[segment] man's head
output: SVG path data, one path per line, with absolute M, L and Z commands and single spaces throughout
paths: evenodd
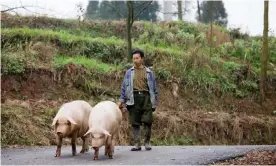
M 143 63 L 144 57 L 144 52 L 142 50 L 136 49 L 132 52 L 134 66 L 136 67 L 140 67 Z

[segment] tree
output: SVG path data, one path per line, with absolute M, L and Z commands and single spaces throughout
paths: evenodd
M 264 102 L 265 100 L 266 82 L 267 71 L 268 53 L 268 31 L 269 25 L 268 18 L 269 6 L 269 2 L 268 0 L 264 0 L 264 21 L 263 38 L 263 53 L 261 59 L 261 65 L 260 82 L 260 88 L 261 102 Z
M 89 2 L 87 9 L 87 14 L 92 14 L 88 17 L 93 19 L 96 18 L 104 20 L 115 20 L 126 19 L 127 15 L 127 5 L 126 1 L 125 1 L 124 1 L 102 0 L 104 1 L 101 1 L 100 5 L 96 5 L 99 3 L 97 2 Z M 145 10 L 139 15 L 138 19 L 141 20 L 152 21 L 156 21 L 157 19 L 157 12 L 159 8 L 159 5 L 157 1 L 155 1 Z M 146 3 L 151 1 L 134 1 L 133 5 L 134 9 L 134 13 L 135 15 L 140 12 L 139 11 L 143 9 L 143 8 L 145 4 Z M 98 6 L 98 10 L 97 11 L 95 6 Z M 95 8 L 92 7 L 94 6 Z
M 200 10 L 201 12 L 199 0 L 197 0 L 197 10 L 198 16 L 198 20 L 201 20 L 201 13 Z
M 153 1 L 149 1 L 143 2 L 141 5 L 143 6 L 139 9 L 141 10 L 137 10 L 137 6 L 135 11 L 134 2 L 132 1 L 127 1 L 127 19 L 126 23 L 127 29 L 127 35 L 128 49 L 128 53 L 129 57 L 133 56 L 131 54 L 132 50 L 131 31 L 132 26 L 135 20 L 137 20 L 138 17 L 151 5 Z M 135 13 L 137 14 L 134 14 Z
M 138 18 L 139 20 L 152 21 L 156 21 L 157 19 L 157 12 L 159 8 L 159 5 L 157 1 L 153 1 L 155 2 L 152 2 L 150 6 L 142 13 L 141 14 Z M 137 14 L 141 9 L 142 11 L 143 5 L 144 7 L 145 2 L 151 2 L 149 1 L 134 1 L 134 13 Z
M 135 20 L 139 19 L 139 17 L 149 19 L 154 21 L 157 17 L 156 13 L 158 10 L 159 6 L 157 2 L 153 4 L 153 1 L 136 1 L 138 2 L 132 1 L 102 1 L 100 4 L 99 13 L 99 17 L 102 19 L 111 19 L 111 20 L 124 18 L 126 20 L 127 36 L 127 48 L 128 56 L 131 57 L 132 44 L 131 37 L 132 39 L 131 30 L 132 26 Z M 142 15 L 144 12 L 149 14 L 146 14 Z
M 179 21 L 183 21 L 183 17 L 186 13 L 190 11 L 190 10 L 191 1 L 189 0 L 177 0 L 176 3 L 174 3 L 172 4 L 173 12 L 162 12 L 160 13 L 167 14 L 173 14 L 171 15 L 175 16 L 177 15 Z M 169 6 L 165 6 L 169 9 L 171 7 Z
M 224 3 L 221 1 L 203 1 L 200 6 L 200 9 L 197 10 L 199 10 L 198 13 L 201 13 L 197 16 L 197 20 L 204 23 L 209 23 L 212 21 L 216 21 L 219 25 L 226 26 L 227 26 L 228 21 L 227 19 L 228 15 L 225 8 L 224 7 Z
M 112 8 L 110 6 L 112 5 L 110 1 L 103 0 L 100 4 L 99 11 L 98 15 L 99 19 L 104 20 L 111 20 L 115 19 L 114 16 L 114 12 Z M 114 7 L 115 9 L 115 6 Z
M 99 1 L 92 0 L 94 1 L 89 1 L 86 11 L 86 12 L 85 16 L 90 19 L 96 19 L 98 18 L 99 6 Z
M 179 21 L 183 21 L 182 14 L 183 16 L 182 9 L 182 0 L 177 0 L 178 12 L 178 19 Z
M 122 19 L 126 17 L 126 2 L 124 1 L 114 1 L 104 0 L 99 3 L 99 1 L 89 1 L 86 12 L 86 16 L 90 19 L 94 19 L 109 20 L 118 20 Z M 121 15 L 117 13 L 119 12 L 124 14 L 124 16 L 121 16 Z M 115 9 L 117 10 L 114 10 Z
M 212 1 L 210 1 L 208 8 L 209 8 L 209 12 L 210 16 L 209 17 L 211 18 L 211 22 L 210 27 L 211 25 L 210 32 L 211 30 L 210 37 L 210 42 L 211 40 L 210 45 L 210 57 L 212 54 L 213 40 L 213 20 L 214 6 L 214 2 Z
M 149 8 L 149 6 L 154 2 L 152 1 L 142 1 L 138 3 L 133 1 L 125 1 L 127 2 L 121 1 L 124 3 L 119 3 L 120 1 L 115 1 L 112 3 L 109 1 L 103 1 L 100 6 L 100 13 L 102 13 L 104 8 L 109 10 L 106 10 L 106 13 L 109 13 L 111 10 L 112 16 L 109 15 L 111 14 L 102 15 L 104 16 L 103 19 L 110 18 L 115 18 L 113 16 L 119 16 L 121 18 L 126 18 L 127 38 L 127 48 L 128 56 L 131 57 L 132 44 L 131 37 L 132 39 L 131 30 L 132 26 L 135 20 L 137 20 L 145 10 Z M 126 11 L 124 8 L 122 7 L 126 7 Z M 155 18 L 153 17 L 151 16 L 151 18 Z M 125 4 L 126 6 L 122 5 Z M 107 17 L 108 15 L 110 16 L 108 17 Z
M 124 1 L 113 1 L 109 4 L 112 6 L 114 6 L 115 10 L 116 8 L 118 12 L 114 12 L 114 9 L 113 11 L 111 7 L 111 10 L 113 12 L 110 12 L 110 15 L 113 15 L 113 19 L 116 20 L 125 19 L 126 17 L 126 2 Z M 120 13 L 123 15 L 118 14 Z
M 4 5 L 0 5 L 2 6 L 1 9 L 1 14 L 4 13 L 12 12 L 19 16 L 19 14 L 15 11 L 19 9 L 24 9 L 26 11 L 30 12 L 30 13 L 39 15 L 41 14 L 30 10 L 29 8 L 35 8 L 45 10 L 51 11 L 53 10 L 46 9 L 38 6 L 30 5 L 23 5 L 21 1 L 20 0 L 20 5 L 22 6 L 11 7 Z

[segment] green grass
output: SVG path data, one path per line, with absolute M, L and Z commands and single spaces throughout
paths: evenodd
M 72 42 L 76 42 L 80 41 L 87 42 L 96 42 L 103 43 L 109 45 L 120 45 L 124 44 L 124 41 L 114 38 L 102 38 L 98 37 L 94 38 L 91 36 L 79 36 L 71 34 L 67 31 L 65 30 L 55 31 L 48 29 L 39 29 L 21 28 L 3 28 L 2 31 L 2 35 L 6 37 L 7 38 L 13 38 L 21 36 L 23 36 L 26 38 L 34 38 L 41 37 L 46 40 L 55 39 L 57 38 L 62 41 L 71 43 Z
M 134 42 L 133 47 L 141 48 L 139 49 L 145 50 L 143 51 L 147 53 L 147 55 L 151 56 L 155 56 L 153 55 L 158 53 L 169 56 L 180 56 L 184 52 L 180 50 L 175 48 L 167 47 L 155 47 L 154 45 L 150 44 L 141 44 L 135 43 Z
M 80 55 L 85 56 L 91 58 L 96 58 L 102 60 L 103 62 L 114 63 L 115 61 L 119 62 L 126 57 L 126 42 L 122 40 L 115 37 L 106 38 L 102 38 L 98 37 L 94 38 L 90 36 L 79 36 L 71 34 L 65 30 L 55 31 L 47 29 L 41 29 L 19 28 L 14 28 L 10 29 L 4 28 L 2 30 L 2 38 L 1 42 L 4 47 L 19 47 L 23 44 L 27 44 L 31 42 L 42 41 L 48 43 L 55 43 L 57 39 L 61 42 L 59 47 L 64 48 L 62 53 L 59 49 L 59 53 L 71 56 Z M 160 54 L 168 56 L 180 56 L 183 52 L 175 47 L 156 47 L 152 44 L 141 44 L 134 42 L 132 47 L 142 49 L 146 52 L 147 56 L 153 58 Z
M 15 52 L 9 52 L 2 50 L 1 61 L 1 73 L 5 75 L 8 74 L 19 74 L 24 72 L 25 70 L 25 64 L 24 55 L 23 55 L 18 52 L 14 53 Z
M 246 93 L 252 91 L 257 92 L 256 84 L 258 72 L 260 68 L 259 58 L 256 58 L 260 51 L 260 42 L 256 41 L 251 43 L 246 42 L 242 40 L 236 40 L 234 44 L 226 43 L 213 49 L 212 54 L 209 53 L 209 46 L 203 43 L 199 44 L 187 45 L 185 49 L 177 47 L 174 44 L 168 45 L 169 40 L 156 46 L 155 47 L 153 42 L 146 41 L 144 37 L 145 42 L 141 42 L 140 38 L 133 43 L 133 48 L 139 48 L 145 51 L 147 59 L 153 63 L 158 78 L 170 80 L 173 77 L 179 78 L 182 83 L 199 91 L 204 90 L 210 92 L 219 91 L 223 93 L 233 93 L 243 97 Z M 98 72 L 108 72 L 114 70 L 121 69 L 127 64 L 124 60 L 126 57 L 126 42 L 115 36 L 107 38 L 93 37 L 93 35 L 89 35 L 90 31 L 78 29 L 78 35 L 72 31 L 64 29 L 56 31 L 49 29 L 12 28 L 10 28 L 12 29 L 2 28 L 2 38 L 1 43 L 4 48 L 19 47 L 20 44 L 24 45 L 40 41 L 53 45 L 57 39 L 61 42 L 58 47 L 57 55 L 54 59 L 53 64 L 56 69 L 70 63 L 81 65 L 87 69 Z M 155 24 L 154 28 L 159 34 L 156 36 L 159 41 L 163 40 L 161 31 L 164 32 L 168 31 L 171 42 L 178 41 L 172 36 L 180 32 L 187 36 L 186 40 L 194 42 L 195 38 L 189 39 L 189 35 L 200 34 L 199 29 L 192 25 L 179 23 L 172 23 L 176 32 L 173 32 L 165 26 L 156 27 Z M 256 73 L 242 80 L 242 85 L 236 85 L 236 74 L 232 71 L 239 71 L 245 64 L 246 60 L 249 60 L 250 69 L 249 73 Z M 23 71 L 22 68 L 11 68 L 14 63 L 11 57 L 7 68 L 9 73 L 19 73 Z M 271 65 L 269 72 L 272 80 L 276 75 L 272 72 L 276 68 Z M 271 55 L 275 54 L 274 48 L 270 50 Z M 244 44 L 250 44 L 246 48 Z M 146 24 L 148 29 L 150 25 Z M 273 55 L 271 61 L 273 64 Z
M 232 61 L 227 61 L 229 62 L 224 62 L 222 69 L 223 71 L 227 72 L 231 72 L 236 69 L 238 69 L 243 65 L 234 62 Z
M 81 35 L 74 35 L 65 30 L 54 31 L 50 29 L 41 29 L 19 28 L 3 28 L 2 30 L 2 34 L 5 38 L 5 40 L 10 40 L 14 38 L 18 38 L 18 41 L 21 41 L 20 38 L 26 38 L 24 39 L 31 38 L 29 39 L 39 38 L 43 40 L 47 41 L 55 39 L 59 39 L 61 42 L 68 43 L 80 42 L 93 44 L 94 43 L 99 43 L 107 45 L 113 45 L 117 47 L 123 47 L 123 45 L 126 45 L 125 41 L 121 40 L 116 37 L 105 38 L 97 37 L 93 38 L 93 36 Z M 157 47 L 151 44 L 140 44 L 135 42 L 132 46 L 140 48 L 148 51 L 149 53 L 158 50 L 167 54 L 179 55 L 181 52 L 180 48 L 176 46 L 171 47 L 165 46 Z
M 63 56 L 59 55 L 56 55 L 53 63 L 55 68 L 63 67 L 65 65 L 71 63 L 78 65 L 81 65 L 87 69 L 91 70 L 95 70 L 101 72 L 106 72 L 118 69 L 122 68 L 120 67 L 122 66 L 118 66 L 106 64 L 98 60 L 94 59 L 87 58 L 82 56 L 70 57 Z

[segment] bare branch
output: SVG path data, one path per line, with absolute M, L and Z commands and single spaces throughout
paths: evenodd
M 13 12 L 17 14 L 18 16 L 18 13 L 13 10 L 22 9 L 23 9 L 28 11 L 32 13 L 39 14 L 41 14 L 36 12 L 31 11 L 28 9 L 26 8 L 36 8 L 50 11 L 54 11 L 52 10 L 46 9 L 41 7 L 32 5 L 24 6 L 20 0 L 21 6 L 15 7 L 11 7 L 4 5 L 0 5 L 7 8 L 8 9 L 2 10 L 1 11 L 2 13 L 7 12 Z
M 151 1 L 146 5 L 148 6 L 146 6 L 134 17 L 133 21 L 137 19 L 146 9 L 150 6 L 153 1 Z
M 134 8 L 132 9 L 135 9 L 145 5 L 145 4 L 149 2 L 147 1 L 141 4 L 142 5 L 137 6 Z
M 123 18 L 125 18 L 125 16 L 119 11 L 114 7 L 111 5 L 107 3 L 105 3 L 106 1 L 101 2 L 105 4 L 114 10 L 116 12 Z
M 13 10 L 9 11 L 10 12 L 15 13 L 16 16 L 21 16 L 18 14 L 19 13 Z M 3 13 L 4 13 L 4 12 L 3 11 Z
M 4 6 L 8 8 L 9 9 L 2 10 L 0 11 L 4 13 L 5 12 L 12 11 L 18 9 L 22 9 L 23 7 L 23 9 L 27 7 L 34 7 L 32 6 L 25 6 L 13 7 L 11 8 L 7 6 L 3 5 L 0 6 Z
M 40 13 L 36 12 L 34 12 L 30 10 L 23 6 L 23 10 L 24 8 L 25 10 L 30 12 L 33 13 L 40 15 Z

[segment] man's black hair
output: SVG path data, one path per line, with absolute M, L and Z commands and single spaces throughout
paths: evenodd
M 137 53 L 141 55 L 139 56 L 142 58 L 144 58 L 144 52 L 143 51 L 138 49 L 134 49 L 132 52 L 132 55 L 137 54 Z

